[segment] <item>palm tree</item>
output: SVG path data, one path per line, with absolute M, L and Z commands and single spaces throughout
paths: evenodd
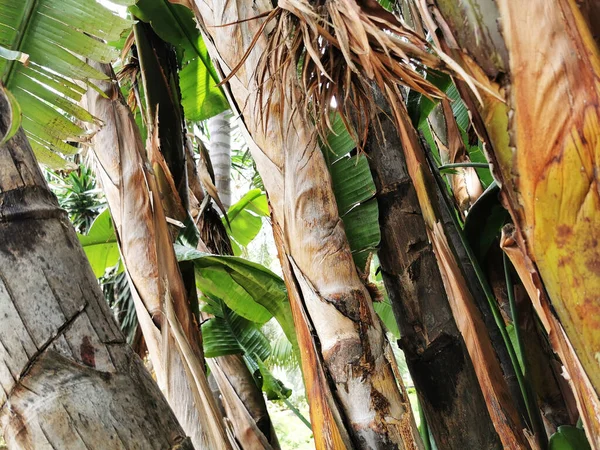
M 123 258 L 130 280 L 130 285 L 140 325 L 159 384 L 173 408 L 179 420 L 197 448 L 228 448 L 229 440 L 208 386 L 204 366 L 199 330 L 188 304 L 187 292 L 176 259 L 157 180 L 161 167 L 163 179 L 170 180 L 171 174 L 159 151 L 158 128 L 156 118 L 146 154 L 132 114 L 119 93 L 114 91 L 116 84 L 110 81 L 98 83 L 104 94 L 90 88 L 86 96 L 87 109 L 108 124 L 93 137 L 95 165 L 111 211 Z M 97 70 L 104 72 L 111 81 L 115 79 L 110 66 L 94 64 Z M 152 165 L 156 168 L 152 174 L 146 169 Z
M 301 361 L 317 448 L 431 448 L 430 435 L 439 448 L 553 449 L 570 441 L 571 448 L 587 448 L 582 430 L 574 425 L 580 415 L 592 449 L 600 449 L 598 345 L 598 211 L 600 195 L 597 185 L 599 39 L 596 1 L 535 0 L 522 4 L 505 0 L 446 1 L 292 0 L 249 2 L 241 0 L 119 0 L 140 22 L 119 18 L 95 2 L 72 0 L 62 9 L 55 0 L 16 2 L 0 0 L 0 76 L 21 106 L 23 127 L 40 162 L 60 168 L 93 129 L 94 157 L 113 217 L 118 241 L 153 370 L 186 433 L 197 448 L 277 448 L 269 426 L 262 424 L 264 400 L 252 378 L 259 372 L 266 384 L 275 384 L 263 365 L 270 346 L 258 327 L 275 316 Z M 8 370 L 60 391 L 46 373 L 58 363 L 63 374 L 99 378 L 93 369 L 109 362 L 137 403 L 119 406 L 117 416 L 140 433 L 128 415 L 151 396 L 164 406 L 151 384 L 142 396 L 132 385 L 120 362 L 132 359 L 101 305 L 80 309 L 66 301 L 53 310 L 41 296 L 37 309 L 52 319 L 44 321 L 15 301 L 28 282 L 17 269 L 32 255 L 44 278 L 35 277 L 31 293 L 46 285 L 55 298 L 71 298 L 48 272 L 48 260 L 61 281 L 65 276 L 58 255 L 73 261 L 73 248 L 51 255 L 48 240 L 71 242 L 59 226 L 29 154 L 24 167 L 6 158 L 0 188 L 31 179 L 42 212 L 29 213 L 27 195 L 17 201 L 9 188 L 4 208 L 48 230 L 34 249 L 10 220 L 5 255 L 12 263 L 0 265 L 12 319 L 33 341 L 5 353 Z M 207 150 L 196 169 L 185 128 L 231 108 L 239 120 L 268 196 L 274 236 L 287 290 L 273 273 L 237 257 L 208 255 L 209 251 L 229 255 L 237 226 L 224 227 L 205 195 L 226 212 L 218 192 L 229 179 L 214 179 Z M 424 414 L 419 433 L 381 321 L 378 289 L 370 282 L 372 253 L 376 252 Z M 8 392 L 0 419 L 10 444 L 32 447 L 25 439 L 65 439 L 47 416 L 36 417 L 40 428 L 24 428 L 31 410 L 24 409 L 33 394 L 7 374 Z M 130 102 L 140 108 L 135 116 L 125 104 L 109 64 L 119 53 L 107 43 L 132 26 L 133 34 L 122 42 L 140 61 L 126 68 L 132 79 Z M 103 378 L 101 395 L 72 390 L 64 396 L 111 433 L 106 401 L 122 395 Z M 155 446 L 190 445 L 168 411 L 150 435 Z M 206 363 L 218 382 L 227 417 L 224 421 L 207 386 Z M 13 156 L 26 147 L 22 133 L 0 148 Z M 199 37 L 190 14 L 182 5 L 192 9 L 205 39 Z M 13 371 L 13 356 L 23 349 L 23 364 Z M 0 333 L 3 345 L 18 345 L 11 336 Z M 44 401 L 44 415 L 62 418 Z M 208 317 L 202 342 L 199 314 Z M 40 346 L 33 333 L 48 333 Z
M 477 448 L 482 449 L 496 449 L 500 447 L 500 441 L 488 412 L 467 348 L 454 319 L 434 253 L 429 242 L 416 193 L 409 177 L 401 148 L 402 144 L 387 110 L 383 108 L 380 114 L 381 129 L 374 128 L 365 148 L 377 187 L 382 241 L 378 253 L 383 278 L 402 337 L 400 343 L 406 357 L 408 366 L 426 416 L 427 422 L 438 448 L 451 449 Z M 477 428 L 477 433 L 468 432 Z
M 358 275 L 338 212 L 329 173 L 312 127 L 299 113 L 288 95 L 263 87 L 271 96 L 269 104 L 263 104 L 256 77 L 250 76 L 258 65 L 261 54 L 267 51 L 266 35 L 257 21 L 246 21 L 258 13 L 243 2 L 197 2 L 200 14 L 198 18 L 209 41 L 213 57 L 230 67 L 235 67 L 240 57 L 240 49 L 245 49 L 244 37 L 256 35 L 254 50 L 231 79 L 232 101 L 239 107 L 252 137 L 250 148 L 269 195 L 275 237 L 290 299 L 301 350 L 303 371 L 309 399 L 315 441 L 320 448 L 378 448 L 388 445 L 398 448 L 422 448 L 405 392 L 392 370 L 389 346 L 373 309 L 371 297 Z M 222 23 L 244 22 L 235 27 L 219 27 Z M 297 90 L 291 77 L 290 84 L 288 94 Z

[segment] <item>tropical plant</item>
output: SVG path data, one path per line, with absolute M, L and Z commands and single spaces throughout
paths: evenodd
M 147 352 L 157 381 L 196 448 L 280 448 L 263 394 L 293 407 L 287 389 L 270 370 L 301 363 L 316 448 L 483 449 L 600 449 L 597 280 L 600 192 L 597 188 L 599 28 L 600 7 L 593 1 L 426 0 L 261 0 L 118 0 L 128 18 L 117 16 L 95 1 L 28 0 L 18 4 L 0 0 L 0 76 L 8 88 L 0 160 L 0 188 L 38 177 L 15 162 L 14 149 L 24 149 L 19 117 L 41 163 L 72 171 L 59 191 L 75 225 L 95 275 L 128 283 L 133 300 L 108 292 L 138 352 Z M 262 230 L 272 230 L 283 278 L 248 259 L 247 247 Z M 32 214 L 29 194 L 7 195 L 2 205 L 18 218 L 54 221 L 53 206 Z M 103 208 L 86 169 L 74 167 L 72 154 L 88 144 L 110 210 L 93 217 Z M 0 266 L 11 273 L 42 250 L 16 238 L 18 230 L 5 238 L 13 267 Z M 414 415 L 388 337 L 395 337 L 404 351 L 419 405 Z M 47 284 L 56 297 L 68 297 L 51 273 L 63 274 L 57 255 L 74 258 L 61 250 L 45 266 L 32 295 Z M 227 114 L 231 149 L 223 159 L 211 149 Z M 254 187 L 230 207 L 231 169 Z M 11 445 L 18 439 L 17 426 L 2 407 L 0 420 Z M 69 322 L 55 322 L 70 343 L 79 322 Z M 63 361 L 49 350 L 65 351 L 59 342 L 40 353 L 49 362 Z M 88 328 L 101 331 L 105 313 L 94 312 Z M 12 301 L 21 297 L 12 280 L 1 274 Z M 117 84 L 111 65 L 120 54 L 121 84 Z M 18 307 L 20 321 L 37 320 L 35 314 Z M 89 411 L 91 403 L 77 390 L 78 407 Z M 88 352 L 66 357 L 89 366 Z M 31 370 L 22 378 L 47 377 L 47 372 Z M 11 350 L 0 359 L 10 369 L 14 362 Z M 52 445 L 65 438 L 52 430 Z M 22 398 L 7 390 L 14 405 Z M 282 329 L 276 338 L 267 328 Z M 210 392 L 208 376 L 218 388 Z M 167 412 L 165 428 L 174 422 Z
M 65 162 L 59 154 L 72 155 L 79 149 L 65 141 L 82 141 L 88 133 L 78 122 L 96 123 L 95 118 L 78 104 L 86 90 L 86 85 L 93 86 L 94 80 L 106 80 L 106 76 L 85 62 L 86 58 L 97 62 L 110 63 L 118 57 L 118 51 L 105 42 L 117 41 L 123 31 L 131 26 L 132 22 L 117 15 L 95 1 L 79 0 L 70 0 L 66 3 L 55 0 L 31 0 L 16 3 L 10 0 L 3 0 L 0 6 L 2 13 L 0 20 L 0 79 L 19 103 L 22 113 L 22 124 L 39 161 L 51 167 L 64 167 Z M 114 3 L 125 5 L 133 4 L 136 0 L 118 0 Z
M 91 170 L 87 165 L 81 164 L 77 170 L 70 171 L 65 178 L 47 169 L 45 174 L 51 188 L 57 197 L 61 207 L 67 211 L 69 215 L 69 219 L 78 233 L 84 233 L 88 232 L 97 216 L 100 212 L 106 208 L 105 202 L 102 196 L 101 189 L 96 185 L 96 181 Z
M 392 370 L 393 358 L 380 323 L 374 312 L 371 297 L 358 275 L 351 251 L 338 211 L 326 162 L 315 138 L 314 128 L 299 112 L 300 106 L 290 102 L 290 96 L 283 96 L 285 89 L 296 89 L 293 76 L 285 77 L 284 88 L 271 90 L 269 77 L 263 79 L 241 77 L 239 72 L 230 74 L 233 99 L 241 110 L 233 112 L 243 116 L 253 140 L 249 145 L 266 188 L 272 210 L 271 217 L 285 280 L 289 295 L 299 344 L 306 387 L 311 407 L 311 421 L 316 442 L 320 446 L 353 448 L 352 441 L 363 447 L 378 447 L 387 442 L 399 448 L 421 448 L 420 440 L 408 403 Z M 253 73 L 259 65 L 260 55 L 269 51 L 264 28 L 259 22 L 251 20 L 256 14 L 238 2 L 217 2 L 200 2 L 197 17 L 214 50 L 213 57 L 229 67 L 243 67 L 244 72 Z M 253 51 L 240 63 L 238 53 L 246 35 L 255 35 Z M 270 100 L 263 109 L 263 92 L 269 92 Z M 225 23 L 237 22 L 236 27 L 221 27 Z M 268 9 L 258 13 L 269 14 Z M 358 396 L 365 401 L 356 402 Z

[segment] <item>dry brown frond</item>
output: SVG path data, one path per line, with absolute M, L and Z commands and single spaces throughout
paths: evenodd
M 377 107 L 371 93 L 372 85 L 377 85 L 384 91 L 402 92 L 396 87 L 406 86 L 430 97 L 444 98 L 443 93 L 423 77 L 426 67 L 449 71 L 450 69 L 425 41 L 393 15 L 379 6 L 376 2 L 361 0 L 280 0 L 275 14 L 270 15 L 277 22 L 269 38 L 269 48 L 258 70 L 259 84 L 265 86 L 269 82 L 268 92 L 262 94 L 267 103 L 271 100 L 264 95 L 278 90 L 281 98 L 290 93 L 289 86 L 291 82 L 296 84 L 301 95 L 300 105 L 310 119 L 315 121 L 319 135 L 324 138 L 331 127 L 330 116 L 334 99 L 338 106 L 338 111 L 349 130 L 353 130 L 355 139 L 361 144 L 365 141 L 369 123 Z M 356 126 L 349 126 L 352 121 Z

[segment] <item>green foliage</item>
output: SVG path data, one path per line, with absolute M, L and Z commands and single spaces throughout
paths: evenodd
M 259 368 L 260 375 L 262 380 L 262 388 L 266 395 L 268 400 L 281 400 L 289 398 L 292 392 L 291 389 L 287 388 L 282 382 L 273 376 L 264 363 L 261 357 L 257 355 L 256 356 L 255 360 Z
M 477 201 L 473 204 L 465 221 L 464 232 L 466 238 L 474 251 L 478 261 L 483 262 L 488 251 L 500 235 L 502 227 L 510 221 L 510 216 L 500 202 L 499 196 L 500 190 L 496 183 L 492 183 L 486 190 Z
M 261 325 L 265 323 L 273 317 L 277 320 L 289 340 L 296 347 L 296 339 L 291 310 L 287 297 L 287 293 L 283 280 L 271 271 L 260 265 L 238 257 L 209 255 L 191 248 L 175 245 L 176 253 L 179 261 L 193 261 L 197 272 L 197 286 L 205 295 L 220 299 L 237 314 L 249 320 Z
M 550 437 L 549 444 L 549 450 L 592 450 L 583 430 L 574 426 L 563 425 L 564 426 L 559 426 L 557 432 Z
M 108 268 L 116 266 L 119 262 L 120 256 L 118 245 L 109 210 L 105 209 L 96 219 L 93 223 L 89 231 L 86 235 L 78 234 L 79 239 L 96 277 L 99 278 L 103 276 Z
M 389 299 L 386 298 L 382 301 L 373 303 L 374 308 L 379 317 L 384 324 L 387 330 L 392 334 L 395 339 L 400 339 L 400 333 Z
M 5 143 L 15 135 L 19 128 L 21 124 L 22 117 L 22 113 L 20 107 L 18 103 L 14 97 L 5 87 L 0 84 L 0 89 L 7 99 L 10 112 L 10 120 L 9 125 L 4 135 L 0 137 L 0 145 Z
M 426 121 L 429 116 L 438 102 L 427 97 L 413 90 L 409 92 L 407 103 L 407 109 L 412 122 L 415 128 L 420 130 L 426 123 Z M 433 70 L 429 70 L 426 76 L 427 80 L 437 87 L 443 92 L 447 91 L 452 84 L 452 81 L 449 75 Z
M 376 190 L 365 154 L 354 155 L 356 144 L 337 113 L 332 122 L 332 129 L 326 142 L 321 145 L 324 156 L 332 178 L 333 189 L 340 216 L 344 224 L 347 236 L 355 263 L 361 272 L 366 272 L 369 255 L 375 251 L 380 241 L 379 215 L 377 202 L 374 198 Z
M 118 51 L 104 42 L 117 40 L 122 31 L 130 27 L 132 22 L 116 15 L 94 0 L 0 0 L 0 46 L 5 49 L 0 55 L 0 79 L 17 99 L 23 114 L 22 125 L 40 162 L 52 167 L 61 167 L 67 163 L 57 153 L 72 154 L 77 152 L 77 148 L 67 144 L 63 141 L 82 139 L 87 133 L 77 122 L 94 122 L 94 118 L 78 104 L 87 89 L 73 82 L 77 80 L 91 85 L 93 81 L 107 78 L 87 63 L 85 59 L 109 64 L 118 57 Z M 28 55 L 29 62 L 26 66 L 17 60 L 24 60 L 23 55 Z M 119 4 L 131 4 L 136 0 L 119 0 Z M 16 53 L 23 53 L 19 58 Z
M 101 191 L 97 186 L 96 180 L 90 168 L 81 164 L 78 169 L 70 172 L 64 179 L 55 173 L 46 171 L 59 202 L 60 206 L 68 212 L 70 220 L 78 232 L 85 233 L 89 230 L 93 222 L 100 212 L 106 208 L 106 204 Z
M 262 217 L 267 217 L 269 214 L 268 204 L 266 196 L 260 189 L 252 189 L 247 193 L 236 203 L 231 206 L 228 211 L 227 216 L 229 220 L 229 236 L 232 241 L 232 245 L 235 255 L 241 255 L 241 247 L 246 247 L 257 235 L 260 231 L 262 227 Z M 223 217 L 223 224 L 228 225 Z
M 260 330 L 257 324 L 241 317 L 226 306 L 222 300 L 204 297 L 205 305 L 201 308 L 205 312 L 214 316 L 202 324 L 203 345 L 205 356 L 209 358 L 233 354 L 239 354 L 248 355 L 253 358 L 257 356 L 263 359 L 267 359 L 271 352 L 269 341 Z
M 292 345 L 285 335 L 280 335 L 271 341 L 271 355 L 268 362 L 270 368 L 277 367 L 288 370 L 292 370 L 298 366 L 299 362 L 297 358 L 297 353 L 295 353 Z
M 183 106 L 187 120 L 195 122 L 209 118 L 220 113 L 229 108 L 228 102 L 221 89 L 218 85 L 220 81 L 210 59 L 208 52 L 193 18 L 193 13 L 186 7 L 171 3 L 167 0 L 139 0 L 136 5 L 129 7 L 132 14 L 143 21 L 151 24 L 155 32 L 161 39 L 174 45 L 178 55 L 179 62 L 182 68 L 179 74 L 179 81 Z

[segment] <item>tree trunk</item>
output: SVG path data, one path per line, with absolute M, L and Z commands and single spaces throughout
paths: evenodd
M 242 448 L 248 450 L 280 450 L 279 443 L 269 414 L 263 394 L 256 383 L 242 356 L 238 354 L 206 359 L 219 389 L 224 408 L 231 423 L 236 437 Z
M 600 376 L 598 357 L 600 349 L 600 328 L 597 318 L 599 313 L 597 300 L 600 295 L 599 259 L 600 195 L 596 173 L 598 169 L 598 129 L 600 120 L 598 78 L 600 74 L 600 58 L 590 30 L 575 3 L 564 0 L 519 2 L 480 0 L 474 4 L 458 1 L 436 2 L 428 22 L 434 27 L 433 16 L 440 24 L 442 42 L 474 77 L 507 100 L 506 104 L 485 93 L 481 104 L 474 102 L 464 88 L 461 93 L 471 110 L 477 130 L 486 142 L 497 179 L 501 182 L 503 199 L 516 225 L 513 249 L 523 253 L 520 258 L 513 250 L 510 257 L 521 263 L 523 283 L 535 284 L 541 293 L 530 290 L 533 302 L 550 335 L 554 349 L 561 357 L 574 384 L 581 414 L 593 446 L 600 449 L 600 403 L 598 399 Z M 548 292 L 552 305 L 547 305 L 544 290 Z M 563 343 L 563 327 L 569 340 Z M 469 14 L 476 10 L 481 14 Z
M 187 235 L 196 232 L 194 223 L 189 219 L 188 182 L 199 183 L 197 171 L 187 174 L 187 158 L 194 158 L 183 147 L 188 145 L 181 103 L 175 51 L 171 45 L 161 40 L 153 31 L 150 25 L 139 22 L 135 26 L 136 43 L 144 85 L 150 132 L 157 131 L 160 142 L 159 154 L 153 151 L 148 155 L 158 180 L 172 179 L 173 183 L 159 183 L 163 204 L 168 215 L 188 225 Z M 252 375 L 239 355 L 230 355 L 207 362 L 219 387 L 227 416 L 239 445 L 245 450 L 273 448 L 279 448 L 277 438 L 272 427 L 263 395 L 253 379 Z M 216 153 L 223 159 L 223 148 L 225 152 L 227 171 L 222 164 L 213 167 L 217 181 L 220 173 L 221 183 L 229 190 L 230 163 L 229 124 L 228 113 L 217 116 L 216 120 L 209 119 L 209 129 L 213 123 L 211 131 L 211 142 L 215 142 Z M 226 231 L 217 213 L 208 205 L 200 220 L 202 241 L 212 253 L 223 254 L 222 250 L 231 248 Z M 189 261 L 179 263 L 191 310 L 197 311 L 198 303 L 194 263 Z M 158 124 L 151 120 L 158 113 Z M 229 199 L 225 207 L 229 206 Z
M 46 184 L 22 130 L 0 149 L 0 309 L 3 321 L 0 330 L 0 358 L 3 368 L 0 372 L 0 425 L 9 447 L 25 449 L 50 448 L 58 449 L 111 448 L 151 449 L 178 448 L 193 448 L 141 361 L 127 345 L 107 306 L 71 225 Z M 0 135 L 5 134 L 10 116 L 4 96 L 0 94 Z
M 97 64 L 96 68 L 106 74 L 109 80 L 97 83 L 104 95 L 91 88 L 86 95 L 87 109 L 106 124 L 94 135 L 93 146 L 96 169 L 110 208 L 124 263 L 127 271 L 139 321 L 149 352 L 158 383 L 197 449 L 230 448 L 226 432 L 206 379 L 198 325 L 191 313 L 186 291 L 177 263 L 163 208 L 161 195 L 155 175 L 148 170 L 149 159 L 142 144 L 139 130 L 129 109 L 121 97 L 110 66 Z M 155 167 L 162 167 L 157 133 L 152 133 L 148 141 Z M 163 175 L 167 181 L 170 176 L 164 163 Z
M 379 125 L 372 130 L 366 149 L 377 190 L 382 238 L 379 256 L 383 278 L 402 337 L 400 344 L 406 356 L 408 366 L 435 442 L 440 449 L 500 449 L 501 444 L 490 417 L 469 355 L 454 320 L 434 253 L 429 242 L 416 193 L 407 171 L 400 140 L 394 124 L 389 117 L 389 110 L 383 109 L 378 118 L 383 136 L 376 135 Z
M 267 1 L 253 3 L 245 1 L 196 0 L 198 19 L 205 33 L 209 51 L 227 73 L 238 63 L 256 34 L 256 47 L 229 83 L 234 101 L 239 107 L 252 137 L 248 140 L 252 154 L 265 184 L 272 210 L 272 221 L 280 258 L 296 324 L 315 440 L 317 448 L 422 449 L 406 393 L 399 387 L 392 371 L 389 347 L 379 321 L 374 312 L 371 298 L 357 273 L 337 208 L 328 171 L 312 125 L 303 120 L 291 98 L 296 88 L 293 77 L 283 98 L 278 91 L 270 92 L 268 83 L 259 87 L 254 74 L 260 57 L 266 50 L 266 37 L 256 16 L 273 8 Z M 270 94 L 271 109 L 264 111 L 260 89 Z
M 217 357 L 207 360 L 209 367 L 220 392 L 222 405 L 231 423 L 238 441 L 244 449 L 271 449 L 278 450 L 280 446 L 267 407 L 263 393 L 256 383 L 252 374 L 240 354 L 234 354 Z M 221 219 L 213 208 L 205 209 L 200 220 L 203 233 L 202 239 L 207 251 L 215 254 L 228 255 L 233 255 L 227 233 Z
M 207 145 L 209 152 L 215 177 L 215 184 L 220 198 L 227 211 L 231 205 L 231 125 L 230 121 L 231 111 L 228 110 L 208 119 L 207 123 L 210 139 Z

